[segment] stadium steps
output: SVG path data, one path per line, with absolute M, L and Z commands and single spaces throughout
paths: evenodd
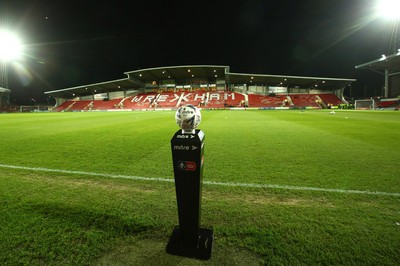
M 290 96 L 288 96 L 290 95 L 286 96 L 286 98 L 288 101 L 289 105 L 293 106 L 294 104 Z
M 73 102 L 67 107 L 62 111 L 68 111 L 72 109 L 72 108 L 76 103 L 76 101 Z
M 92 101 L 86 106 L 85 106 L 83 110 L 85 111 L 89 111 L 87 110 L 91 111 L 92 110 L 94 105 L 94 101 Z
M 317 103 L 321 105 L 322 108 L 327 108 L 328 106 L 327 105 L 322 99 L 319 95 L 314 96 L 316 97 L 317 101 Z
M 66 107 L 67 109 L 69 105 L 72 105 L 70 104 L 74 102 L 71 101 L 66 101 L 64 102 L 58 106 L 54 108 L 53 109 L 52 111 L 56 112 L 60 112 L 66 109 Z
M 81 100 L 83 101 L 74 101 L 74 103 L 70 109 L 68 110 L 73 111 L 81 111 L 86 110 L 90 107 L 88 106 L 94 101 L 85 100 Z

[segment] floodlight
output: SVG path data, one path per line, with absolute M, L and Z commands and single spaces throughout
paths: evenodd
M 22 45 L 20 39 L 14 34 L 8 31 L 4 30 L 0 30 L 0 61 L 10 61 L 16 59 L 21 55 L 22 49 Z
M 400 1 L 398 0 L 381 0 L 377 1 L 377 6 L 376 6 L 379 17 L 381 17 L 389 19 L 396 19 L 400 20 L 400 11 L 399 13 L 400 7 Z

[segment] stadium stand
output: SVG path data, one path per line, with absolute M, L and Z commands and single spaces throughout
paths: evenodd
M 376 100 L 377 107 L 380 108 L 391 108 L 398 109 L 400 105 L 400 99 L 378 99 L 380 100 Z
M 120 102 L 123 100 L 120 98 L 116 99 L 108 100 L 94 100 L 93 103 L 92 110 L 105 110 L 116 109 L 121 108 Z
M 249 106 L 252 107 L 278 107 L 289 106 L 290 104 L 288 97 L 285 95 L 277 95 L 273 96 L 261 95 L 250 94 L 248 95 L 249 101 Z
M 62 111 L 93 111 L 125 109 L 139 110 L 140 109 L 163 108 L 175 108 L 185 104 L 192 104 L 199 107 L 218 108 L 223 108 L 227 105 L 231 106 L 239 106 L 240 101 L 244 99 L 243 95 L 236 93 L 228 93 L 224 92 L 212 93 L 212 94 L 201 91 L 189 92 L 185 93 L 184 91 L 176 93 L 167 92 L 158 94 L 154 93 L 141 93 L 135 96 L 120 98 L 109 100 L 96 100 L 90 101 L 86 100 L 78 101 L 67 101 L 62 104 L 53 110 L 57 112 Z M 228 100 L 223 100 L 225 96 Z M 211 100 L 207 100 L 209 96 Z
M 334 94 L 318 94 L 318 95 L 322 101 L 326 106 L 337 106 L 343 103 L 343 101 L 338 97 Z
M 318 98 L 317 100 L 316 95 L 308 94 L 301 94 L 297 95 L 292 95 L 290 96 L 295 107 L 310 107 L 321 108 L 321 107 L 318 103 Z
M 185 104 L 191 104 L 198 107 L 214 109 L 247 107 L 260 108 L 275 108 L 279 107 L 296 108 L 302 108 L 306 107 L 317 108 L 327 108 L 331 106 L 336 106 L 343 103 L 335 94 L 328 94 L 310 95 L 306 94 L 286 95 L 274 95 L 274 96 L 250 94 L 246 95 L 239 93 L 227 91 L 217 91 L 209 92 L 198 90 L 196 91 L 187 92 L 181 91 L 177 92 L 149 93 L 140 93 L 134 96 L 127 97 L 108 100 L 81 100 L 67 101 L 52 110 L 56 112 L 65 111 L 93 111 L 116 110 L 130 110 L 153 109 L 173 109 Z M 382 102 L 382 105 L 389 106 L 398 102 Z M 246 106 L 244 105 L 247 97 L 248 102 Z
M 64 111 L 69 111 L 71 107 L 75 104 L 75 101 L 65 101 L 65 102 L 53 109 L 53 111 L 57 112 Z
M 235 96 L 229 96 L 229 93 L 227 99 L 225 99 L 224 106 L 227 107 L 243 107 L 243 103 L 245 102 L 245 95 L 244 95 L 240 93 L 231 93 Z
M 75 101 L 73 105 L 70 106 L 69 110 L 72 111 L 83 111 L 81 110 L 87 111 L 91 110 L 91 108 L 93 101 L 87 100 L 83 100 L 81 101 Z
M 254 74 L 231 73 L 228 66 L 192 65 L 190 66 L 174 66 L 143 69 L 126 72 L 127 78 L 63 89 L 45 92 L 54 98 L 57 102 L 52 111 L 107 111 L 158 109 L 174 109 L 184 104 L 191 104 L 204 108 L 327 108 L 347 103 L 341 100 L 345 88 L 356 80 L 353 79 L 289 76 Z

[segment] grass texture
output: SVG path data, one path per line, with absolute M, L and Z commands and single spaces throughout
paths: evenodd
M 214 228 L 215 237 L 212 258 L 208 261 L 199 261 L 165 254 L 165 247 L 174 226 L 178 224 L 174 182 L 120 178 L 115 175 L 133 176 L 173 180 L 170 140 L 177 129 L 172 111 L 152 112 L 117 112 L 18 114 L 0 114 L 0 263 L 7 265 L 185 265 L 333 265 L 396 265 L 400 260 L 400 183 L 399 178 L 400 140 L 400 113 L 392 111 L 337 111 L 334 115 L 325 110 L 245 111 L 203 111 L 200 127 L 206 135 L 204 180 L 202 210 L 202 226 Z M 255 186 L 220 186 L 208 182 L 251 184 Z M 374 191 L 377 194 L 356 194 L 345 191 Z M 276 185 L 282 188 L 269 188 L 261 185 Z M 284 189 L 287 185 L 299 190 Z M 55 171 L 40 171 L 40 167 Z M 25 169 L 4 166 L 26 167 Z

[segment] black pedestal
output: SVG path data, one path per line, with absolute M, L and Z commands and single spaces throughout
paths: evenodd
M 198 235 L 198 243 L 195 244 L 185 243 L 178 225 L 174 229 L 169 242 L 167 245 L 166 250 L 169 254 L 182 256 L 205 260 L 207 260 L 211 257 L 213 238 L 213 229 L 208 229 L 200 228 Z
M 200 228 L 202 183 L 204 156 L 205 136 L 201 130 L 196 130 L 191 133 L 184 133 L 180 130 L 175 133 L 171 141 L 171 145 L 177 202 L 179 223 L 174 229 L 166 249 L 167 253 L 182 256 L 207 260 L 211 256 L 213 237 L 213 230 Z

